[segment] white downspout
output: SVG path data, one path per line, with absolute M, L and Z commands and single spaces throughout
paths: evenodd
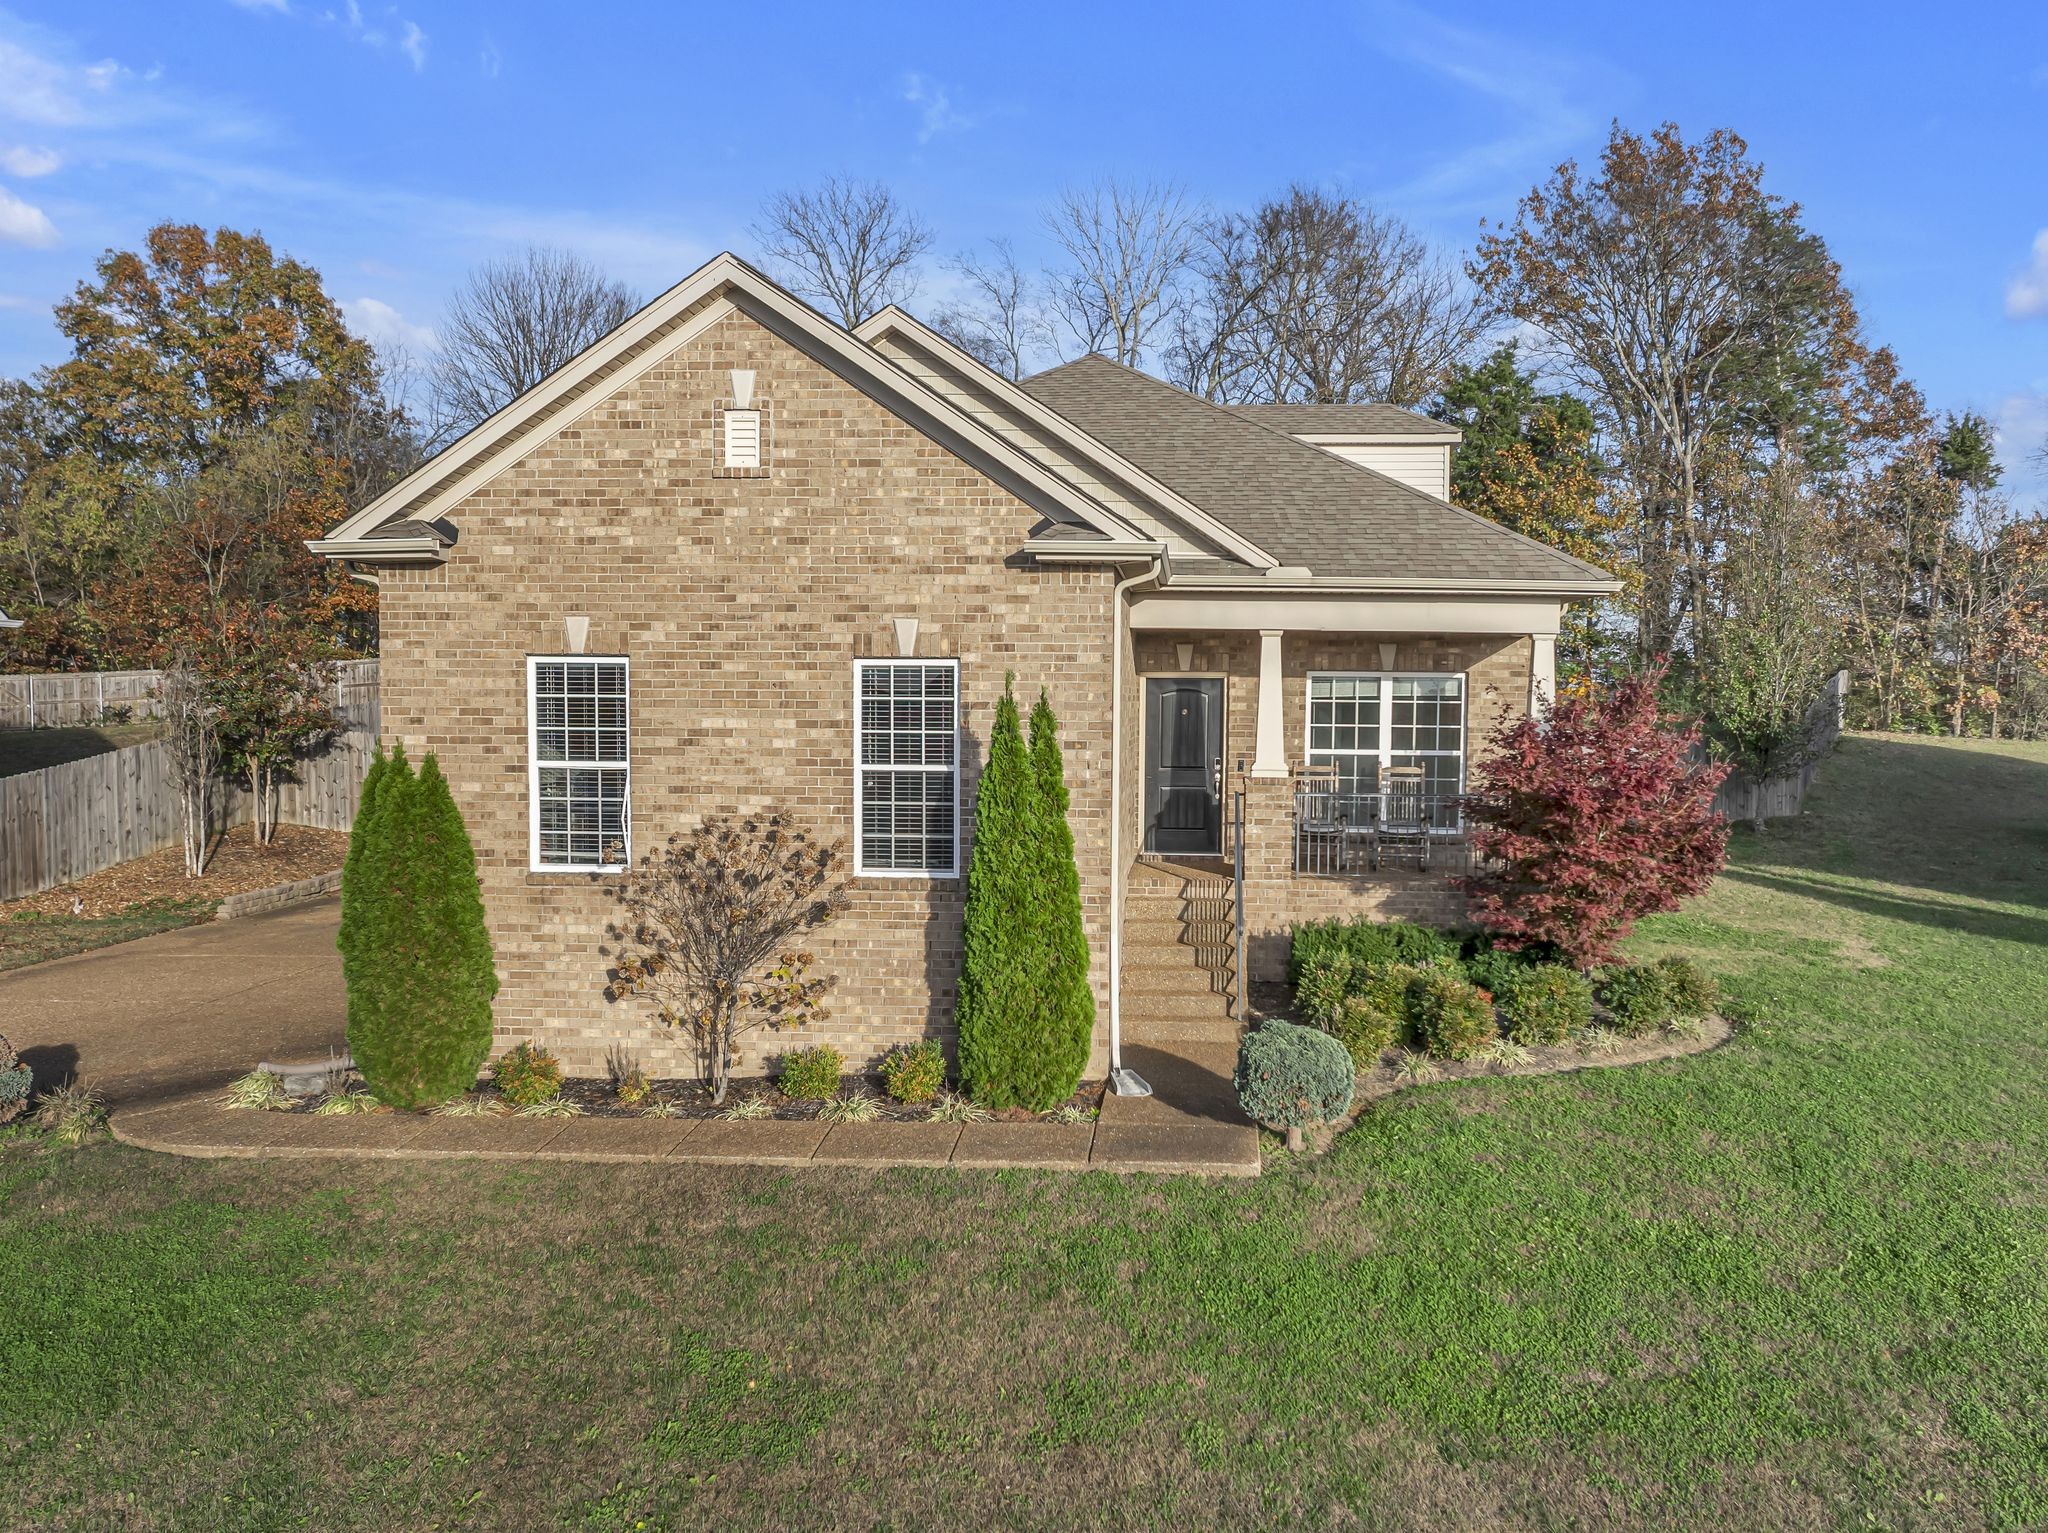
M 1121 829 L 1122 659 L 1126 625 L 1123 620 L 1125 594 L 1139 584 L 1159 579 L 1162 562 L 1155 557 L 1144 570 L 1122 580 L 1113 588 L 1111 608 L 1112 646 L 1111 818 L 1109 840 L 1111 881 L 1109 952 L 1110 1083 L 1116 1095 L 1151 1096 L 1151 1086 L 1135 1073 L 1122 1068 L 1120 1024 L 1122 889 Z

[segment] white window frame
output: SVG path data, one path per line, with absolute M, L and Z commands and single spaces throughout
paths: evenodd
M 620 874 L 630 868 L 632 853 L 632 677 L 630 657 L 612 654 L 532 654 L 527 657 L 526 692 L 528 731 L 529 872 L 547 874 Z M 541 859 L 539 775 L 543 765 L 538 750 L 537 672 L 541 664 L 620 664 L 625 670 L 626 758 L 619 762 L 582 762 L 548 761 L 546 767 L 595 767 L 626 771 L 626 787 L 623 811 L 624 846 L 620 863 L 545 862 Z
M 905 657 L 892 659 L 878 657 L 855 659 L 852 691 L 854 732 L 853 829 L 855 875 L 864 878 L 953 879 L 960 877 L 961 825 L 961 752 L 964 706 L 961 690 L 961 667 L 958 658 Z M 954 678 L 954 742 L 950 772 L 952 783 L 952 852 L 948 869 L 869 868 L 865 863 L 862 815 L 864 780 L 868 772 L 935 771 L 942 769 L 878 764 L 870 769 L 864 762 L 864 727 L 862 719 L 862 678 L 868 670 L 908 667 L 931 669 L 950 668 Z
M 1309 671 L 1304 696 L 1303 766 L 1311 766 L 1316 755 L 1370 757 L 1377 762 L 1382 796 L 1387 771 L 1396 753 L 1392 746 L 1394 683 L 1401 680 L 1459 680 L 1461 705 L 1457 757 L 1458 765 L 1457 794 L 1462 797 L 1467 786 L 1471 693 L 1469 672 L 1382 671 L 1359 669 Z M 1313 745 L 1314 683 L 1320 679 L 1371 679 L 1380 683 L 1378 741 L 1374 752 L 1318 751 Z M 1400 752 L 1407 756 L 1450 756 L 1452 751 L 1434 750 Z M 1454 825 L 1438 828 L 1449 833 L 1459 827 Z

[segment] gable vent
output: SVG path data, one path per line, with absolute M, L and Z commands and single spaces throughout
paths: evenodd
M 723 411 L 723 459 L 725 468 L 740 470 L 758 469 L 761 465 L 761 412 L 757 409 L 735 409 Z

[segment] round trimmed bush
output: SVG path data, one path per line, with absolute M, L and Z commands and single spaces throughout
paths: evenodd
M 879 1069 L 885 1088 L 892 1099 L 904 1104 L 923 1104 L 932 1102 L 946 1083 L 946 1064 L 943 1051 L 937 1041 L 929 1039 L 892 1049 L 882 1060 Z
M 547 1049 L 523 1041 L 501 1056 L 493 1068 L 493 1080 L 500 1093 L 515 1106 L 526 1107 L 552 1100 L 560 1095 L 563 1073 L 558 1060 Z
M 1313 1028 L 1273 1020 L 1247 1034 L 1242 1043 L 1234 1080 L 1245 1113 L 1259 1123 L 1286 1130 L 1290 1149 L 1301 1148 L 1303 1128 L 1337 1119 L 1350 1106 L 1356 1077 L 1351 1056 L 1335 1038 Z
M 1452 971 L 1428 969 L 1412 981 L 1407 994 L 1408 1016 L 1419 1040 L 1432 1056 L 1457 1060 L 1467 1059 L 1499 1035 L 1489 995 Z
M 1604 970 L 1597 988 L 1598 998 L 1612 1014 L 1617 1030 L 1630 1037 L 1644 1037 L 1671 1019 L 1674 1014 L 1670 980 L 1665 971 L 1656 965 L 1624 965 Z
M 778 1077 L 778 1085 L 784 1096 L 794 1100 L 828 1101 L 838 1095 L 844 1059 L 838 1050 L 827 1044 L 788 1051 L 782 1056 Z
M 0 1125 L 8 1122 L 20 1114 L 28 1104 L 32 1083 L 32 1073 L 29 1067 L 21 1063 L 4 1035 L 0 1035 Z
M 1343 1002 L 1335 1019 L 1326 1029 L 1343 1045 L 1352 1060 L 1355 1071 L 1362 1073 L 1377 1067 L 1383 1054 L 1397 1042 L 1403 1029 L 1403 1019 L 1398 1012 L 1386 1009 L 1361 996 L 1353 996 Z
M 1591 984 L 1581 974 L 1565 966 L 1548 964 L 1520 969 L 1508 975 L 1501 988 L 1495 992 L 1500 1020 L 1509 1039 L 1524 1045 L 1560 1044 L 1591 1025 L 1593 997 Z
M 1720 1003 L 1719 983 L 1691 960 L 1677 957 L 1668 957 L 1658 961 L 1656 967 L 1664 974 L 1673 1015 L 1680 1018 L 1702 1018 L 1714 1012 Z

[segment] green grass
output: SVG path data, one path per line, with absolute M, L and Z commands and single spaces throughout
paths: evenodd
M 139 744 L 156 737 L 161 726 L 153 720 L 120 724 L 0 729 L 0 777 L 31 772 Z
M 1031 1174 L 175 1160 L 110 1145 L 55 1155 L 16 1135 L 0 1158 L 0 1475 L 20 1522 L 74 1528 L 696 1527 L 2037 1527 L 2048 1521 L 2048 1176 L 2048 747 L 1856 738 L 1827 766 L 1804 821 L 1736 842 L 1734 866 L 1707 898 L 1644 929 L 1636 951 L 1701 957 L 1753 1025 L 1715 1053 L 1627 1069 L 1425 1085 L 1374 1107 L 1324 1160 L 1276 1165 L 1253 1184 Z
M 24 911 L 0 919 L 0 972 L 211 920 L 220 901 L 212 899 L 157 899 L 103 917 L 79 917 Z

